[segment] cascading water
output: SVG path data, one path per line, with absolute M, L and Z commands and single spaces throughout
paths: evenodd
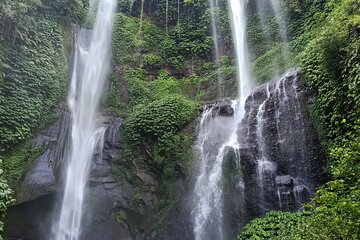
M 223 198 L 222 173 L 223 161 L 230 151 L 235 152 L 237 160 L 237 165 L 240 166 L 239 144 L 237 135 L 238 131 L 238 127 L 244 115 L 245 100 L 252 89 L 254 85 L 251 78 L 246 37 L 246 1 L 238 0 L 231 0 L 230 3 L 232 22 L 233 37 L 236 51 L 238 74 L 238 100 L 232 102 L 230 109 L 227 110 L 225 116 L 217 111 L 221 106 L 215 105 L 204 111 L 201 117 L 199 128 L 199 133 L 196 146 L 198 151 L 199 167 L 199 174 L 195 185 L 194 198 L 195 205 L 192 212 L 194 219 L 194 231 L 196 240 L 217 240 L 228 239 L 224 226 L 223 211 L 224 203 Z M 238 183 L 239 187 L 243 185 L 241 178 Z
M 252 185 L 250 178 L 245 185 L 251 185 L 251 188 L 258 189 L 250 198 L 255 199 L 259 202 L 257 208 L 260 215 L 264 214 L 271 209 L 288 210 L 295 210 L 299 208 L 301 204 L 307 201 L 313 190 L 313 179 L 308 174 L 315 171 L 310 167 L 309 156 L 307 152 L 306 135 L 305 131 L 306 127 L 303 122 L 304 117 L 300 102 L 299 89 L 299 77 L 296 71 L 291 71 L 277 81 L 272 81 L 258 88 L 256 100 L 252 94 L 252 101 L 248 103 L 247 117 L 246 121 L 248 138 L 246 140 L 247 149 L 256 149 L 256 151 L 250 151 L 257 167 L 255 174 L 257 175 L 256 181 L 256 185 Z
M 200 121 L 199 130 L 200 130 L 195 148 L 196 148 L 198 155 L 200 169 L 195 188 L 195 206 L 192 213 L 194 217 L 194 231 L 196 240 L 207 239 L 215 239 L 220 240 L 225 239 L 223 216 L 222 183 L 222 163 L 224 158 L 230 149 L 237 149 L 236 142 L 228 141 L 233 138 L 233 131 L 237 128 L 233 116 L 222 116 L 219 110 L 222 106 L 215 105 L 207 107 L 202 114 Z M 233 115 L 236 102 L 233 102 L 232 108 L 226 111 Z
M 271 18 L 274 18 L 278 29 L 278 33 L 280 37 L 281 43 L 281 51 L 284 61 L 289 61 L 290 57 L 290 51 L 287 45 L 288 36 L 287 35 L 287 28 L 285 20 L 281 10 L 281 6 L 279 0 L 256 0 L 257 7 L 257 11 L 260 19 L 260 23 L 262 31 L 265 36 L 265 39 L 269 42 L 271 42 L 273 36 L 270 35 L 271 29 Z M 279 66 L 276 66 L 277 69 L 274 70 L 277 75 L 279 74 Z M 275 63 L 278 64 L 280 63 Z
M 269 84 L 266 84 L 266 89 L 267 97 L 263 103 L 259 107 L 258 112 L 256 116 L 257 123 L 256 128 L 256 135 L 258 143 L 259 152 L 259 156 L 257 161 L 258 173 L 258 179 L 260 187 L 262 192 L 264 187 L 263 182 L 271 182 L 274 176 L 276 170 L 276 166 L 274 162 L 270 161 L 270 158 L 267 144 L 266 143 L 264 134 L 265 120 L 264 116 L 265 116 L 266 105 L 269 100 L 270 96 Z
M 254 86 L 253 81 L 251 77 L 251 71 L 248 49 L 246 33 L 246 0 L 230 0 L 230 4 L 232 23 L 232 33 L 236 52 L 238 75 L 238 98 L 240 106 L 241 111 L 245 110 L 244 109 L 246 99 L 250 93 Z
M 68 98 L 68 104 L 72 114 L 71 146 L 70 155 L 67 164 L 64 168 L 66 172 L 65 181 L 64 192 L 59 219 L 53 227 L 53 238 L 57 240 L 76 240 L 80 238 L 81 234 L 81 222 L 83 211 L 83 204 L 91 160 L 95 150 L 103 138 L 104 128 L 96 126 L 97 110 L 103 91 L 109 67 L 110 59 L 110 47 L 114 14 L 116 6 L 116 0 L 99 0 L 97 8 L 96 20 L 93 31 L 83 29 L 76 37 L 75 46 L 74 66 Z
M 221 49 L 220 45 L 221 45 L 220 39 L 219 22 L 219 15 L 218 13 L 219 9 L 219 5 L 218 0 L 209 0 L 210 5 L 211 17 L 212 35 L 215 53 L 215 64 L 216 68 L 219 68 L 220 66 Z M 219 70 L 217 71 L 218 89 L 218 98 L 224 97 L 223 96 L 223 92 L 222 87 L 223 81 L 223 77 Z

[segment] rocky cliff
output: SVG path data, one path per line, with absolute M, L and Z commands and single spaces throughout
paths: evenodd
M 324 160 L 319 142 L 308 113 L 310 100 L 308 92 L 301 82 L 300 70 L 292 70 L 282 77 L 257 87 L 246 101 L 246 113 L 239 129 L 240 154 L 241 171 L 234 171 L 236 163 L 235 155 L 230 150 L 223 164 L 223 174 L 227 183 L 224 192 L 224 218 L 229 234 L 234 237 L 243 225 L 255 217 L 263 215 L 270 210 L 278 210 L 293 211 L 299 208 L 301 204 L 311 197 L 315 188 L 323 180 L 322 169 Z M 194 239 L 191 214 L 194 177 L 190 172 L 184 172 L 171 184 L 182 197 L 169 208 L 159 221 L 155 215 L 159 201 L 158 196 L 161 186 L 151 171 L 135 166 L 130 169 L 125 169 L 130 163 L 120 157 L 122 147 L 120 143 L 121 138 L 122 118 L 104 117 L 100 120 L 106 128 L 103 140 L 99 145 L 93 159 L 90 181 L 85 204 L 89 210 L 84 219 L 83 239 L 161 239 L 165 240 L 184 239 Z M 18 204 L 10 208 L 5 231 L 7 239 L 48 239 L 51 223 L 54 218 L 54 211 L 58 204 L 56 198 L 60 184 L 57 172 L 66 154 L 70 117 L 66 111 L 62 111 L 59 119 L 45 132 L 33 139 L 33 146 L 40 146 L 47 149 L 32 165 L 27 173 L 18 196 Z M 207 107 L 213 109 L 213 117 L 233 117 L 232 101 L 210 103 Z M 119 166 L 132 174 L 131 178 L 117 178 Z M 184 131 L 197 132 L 194 128 L 196 121 Z

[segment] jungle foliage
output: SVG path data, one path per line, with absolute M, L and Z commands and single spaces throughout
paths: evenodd
M 113 40 L 113 52 L 114 70 L 111 80 L 111 85 L 105 101 L 105 109 L 107 113 L 120 116 L 125 118 L 124 129 L 124 136 L 122 140 L 123 149 L 118 174 L 120 180 L 124 178 L 136 184 L 133 199 L 134 208 L 140 207 L 143 202 L 142 187 L 136 176 L 136 172 L 144 170 L 155 178 L 159 183 L 159 200 L 155 208 L 155 217 L 159 223 L 163 220 L 180 196 L 178 192 L 173 190 L 173 185 L 176 180 L 184 176 L 191 164 L 192 155 L 191 146 L 195 135 L 182 130 L 187 128 L 198 114 L 199 103 L 204 95 L 204 84 L 216 78 L 216 74 L 212 58 L 212 42 L 207 9 L 207 0 L 180 2 L 168 0 L 168 12 L 165 14 L 166 0 L 152 1 L 134 1 L 133 6 L 127 1 L 120 1 L 119 10 L 115 22 Z
M 113 70 L 108 91 L 104 103 L 105 113 L 125 118 L 124 136 L 122 140 L 122 160 L 119 167 L 119 178 L 126 178 L 136 183 L 134 173 L 138 170 L 145 170 L 159 182 L 160 191 L 155 216 L 160 223 L 179 197 L 173 190 L 173 183 L 190 169 L 192 156 L 191 147 L 194 136 L 188 130 L 191 126 L 200 104 L 210 92 L 205 87 L 216 81 L 218 73 L 231 78 L 235 75 L 231 34 L 228 17 L 227 1 L 219 0 L 220 6 L 216 11 L 221 23 L 219 27 L 219 40 L 222 44 L 220 69 L 216 69 L 213 59 L 213 43 L 211 37 L 211 22 L 208 0 L 119 0 L 113 39 Z M 270 15 L 265 19 L 269 24 L 265 32 L 261 30 L 261 20 L 257 14 L 255 1 L 249 0 L 248 5 L 248 40 L 252 50 L 254 74 L 258 82 L 264 82 L 294 66 L 302 66 L 304 80 L 315 96 L 312 111 L 312 115 L 325 147 L 329 149 L 328 167 L 332 177 L 326 185 L 318 189 L 312 202 L 305 207 L 306 211 L 295 213 L 269 213 L 265 218 L 253 220 L 237 238 L 242 239 L 360 239 L 360 179 L 360 121 L 360 74 L 359 55 L 360 3 L 356 0 L 281 0 L 288 27 L 285 43 L 281 43 L 282 37 L 274 17 Z M 0 233 L 3 227 L 2 220 L 8 205 L 13 203 L 12 191 L 4 179 L 20 180 L 28 164 L 41 153 L 42 149 L 32 149 L 27 140 L 38 126 L 44 124 L 64 95 L 67 77 L 67 54 L 70 48 L 70 22 L 80 22 L 87 26 L 91 24 L 92 18 L 85 19 L 87 0 L 1 0 L 0 8 L 0 160 Z M 134 206 L 143 204 L 142 191 L 135 191 L 132 201 Z M 284 54 L 283 49 L 288 49 L 288 55 Z M 124 214 L 119 214 L 120 222 Z
M 46 118 L 49 113 L 53 111 L 59 100 L 64 95 L 67 77 L 67 69 L 66 48 L 70 41 L 68 32 L 70 27 L 70 21 L 79 21 L 82 14 L 83 3 L 79 1 L 42 1 L 38 0 L 26 1 L 10 1 L 6 0 L 0 2 L 0 37 L 2 41 L 0 55 L 0 126 L 0 150 L 6 150 L 27 138 L 35 127 L 41 125 L 41 121 Z
M 313 119 L 325 148 L 329 149 L 328 167 L 332 178 L 328 183 L 318 189 L 311 203 L 305 206 L 307 212 L 295 213 L 271 213 L 262 219 L 256 219 L 244 228 L 238 239 L 360 239 L 360 233 L 360 180 L 359 176 L 360 162 L 360 130 L 360 111 L 359 104 L 360 90 L 359 86 L 360 74 L 359 54 L 360 4 L 355 0 L 334 0 L 320 1 L 284 1 L 290 26 L 290 36 L 292 51 L 297 57 L 298 64 L 302 67 L 304 80 L 315 96 L 311 111 Z M 275 56 L 270 50 L 255 60 L 262 66 L 267 64 L 261 62 L 270 55 Z
M 70 43 L 70 23 L 81 21 L 85 5 L 79 0 L 72 1 L 52 0 L 21 0 L 17 1 L 3 0 L 0 3 L 0 161 L 0 234 L 3 229 L 3 220 L 5 216 L 6 208 L 14 202 L 11 187 L 14 188 L 23 175 L 29 163 L 40 154 L 42 150 L 32 148 L 28 139 L 35 130 L 46 124 L 54 113 L 57 105 L 64 95 L 67 81 L 67 53 Z

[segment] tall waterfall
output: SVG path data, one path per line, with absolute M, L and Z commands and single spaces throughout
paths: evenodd
M 316 159 L 314 159 L 314 151 L 312 144 L 308 143 L 311 127 L 306 121 L 306 116 L 303 109 L 304 93 L 301 89 L 300 80 L 300 75 L 298 70 L 291 70 L 281 78 L 269 82 L 257 88 L 254 94 L 250 96 L 247 102 L 247 110 L 246 115 L 242 124 L 247 127 L 242 129 L 243 133 L 249 136 L 245 141 L 245 145 L 247 149 L 244 149 L 249 160 L 244 163 L 249 170 L 246 177 L 245 186 L 247 188 L 246 197 L 248 200 L 248 209 L 256 209 L 254 215 L 264 215 L 267 211 L 272 210 L 294 211 L 300 207 L 302 203 L 308 201 L 314 190 L 314 179 L 318 178 L 316 168 Z
M 220 68 L 220 58 L 222 54 L 221 51 L 221 40 L 219 28 L 219 0 L 209 0 L 210 5 L 211 17 L 212 35 L 215 53 L 215 64 L 216 68 Z M 218 89 L 218 98 L 224 97 L 223 96 L 223 88 L 222 90 L 223 77 L 219 70 L 217 71 Z
M 226 234 L 223 212 L 224 205 L 223 196 L 223 179 L 222 170 L 224 158 L 231 152 L 235 152 L 236 157 L 238 162 L 237 166 L 240 166 L 240 161 L 238 137 L 238 127 L 245 113 L 245 101 L 252 89 L 254 85 L 251 78 L 246 36 L 246 0 L 230 0 L 230 5 L 232 20 L 233 39 L 236 51 L 238 74 L 238 100 L 231 103 L 231 107 L 217 104 L 207 107 L 202 114 L 199 127 L 199 133 L 195 148 L 198 152 L 199 166 L 199 170 L 194 192 L 194 207 L 192 213 L 194 221 L 194 231 L 196 240 L 221 240 L 230 238 Z M 243 186 L 242 180 L 239 180 L 238 185 Z
M 229 150 L 238 148 L 236 138 L 236 131 L 234 134 L 234 129 L 237 129 L 237 123 L 234 119 L 234 116 L 228 116 L 227 114 L 233 115 L 237 102 L 233 101 L 230 109 L 223 109 L 227 107 L 219 105 L 207 106 L 204 111 L 201 117 L 199 129 L 199 133 L 195 148 L 197 150 L 199 162 L 199 174 L 195 185 L 194 198 L 195 205 L 192 213 L 194 217 L 194 231 L 196 240 L 203 240 L 207 239 L 212 240 L 220 240 L 227 239 L 224 229 L 223 212 L 223 203 L 222 168 L 223 158 L 228 154 Z
M 272 19 L 276 20 L 275 21 L 275 25 L 277 28 L 277 32 L 280 38 L 281 50 L 282 58 L 284 62 L 288 62 L 290 59 L 290 50 L 287 44 L 288 38 L 288 32 L 284 16 L 281 9 L 281 5 L 279 0 L 256 0 L 257 11 L 259 18 L 262 31 L 267 42 L 271 43 L 275 40 L 273 40 L 274 36 L 271 36 L 270 32 L 272 32 Z M 275 69 L 273 69 L 274 75 L 278 75 L 281 74 L 280 69 L 281 71 L 280 62 L 274 62 Z M 272 76 L 269 76 L 270 79 Z
M 253 81 L 251 77 L 250 63 L 249 58 L 247 41 L 246 32 L 246 0 L 230 0 L 230 4 L 232 24 L 232 34 L 236 52 L 238 75 L 238 93 L 240 108 L 243 112 L 245 103 L 247 97 L 250 93 L 254 86 Z
M 114 14 L 116 6 L 116 0 L 101 0 L 98 2 L 96 19 L 93 31 L 82 29 L 76 37 L 75 44 L 74 62 L 73 71 L 68 97 L 68 104 L 72 114 L 71 146 L 70 155 L 67 164 L 63 169 L 66 171 L 64 191 L 60 215 L 58 220 L 53 227 L 53 238 L 57 240 L 76 240 L 80 238 L 81 234 L 81 221 L 84 209 L 83 204 L 92 156 L 104 133 L 104 128 L 97 126 L 96 122 L 97 114 L 97 110 L 103 91 L 109 69 L 110 57 L 110 47 Z

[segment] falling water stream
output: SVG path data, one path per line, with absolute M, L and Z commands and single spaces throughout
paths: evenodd
M 286 63 L 290 60 L 290 51 L 287 42 L 288 38 L 287 33 L 287 29 L 285 19 L 283 14 L 281 10 L 281 5 L 279 0 L 256 0 L 257 11 L 260 21 L 261 28 L 267 42 L 272 42 L 274 37 L 275 36 L 271 36 L 270 32 L 272 32 L 271 27 L 272 27 L 271 18 L 274 18 L 277 27 L 277 31 L 280 37 L 282 59 L 283 58 Z M 278 69 L 274 69 L 274 73 L 278 76 L 281 73 L 280 70 L 279 62 L 276 62 L 274 66 Z
M 220 66 L 221 48 L 220 44 L 221 44 L 220 40 L 219 21 L 219 16 L 218 12 L 219 10 L 219 5 L 218 0 L 209 0 L 210 6 L 211 16 L 212 36 L 214 46 L 215 54 L 215 67 L 218 69 Z M 219 70 L 217 71 L 218 89 L 218 98 L 224 97 L 223 96 L 223 91 L 222 87 L 223 81 L 223 77 Z
M 53 238 L 57 240 L 76 240 L 80 238 L 81 234 L 81 220 L 84 209 L 83 204 L 92 156 L 104 135 L 104 128 L 97 126 L 96 122 L 97 116 L 97 110 L 102 94 L 109 68 L 110 58 L 110 47 L 115 7 L 116 7 L 116 0 L 99 0 L 97 8 L 97 14 L 93 31 L 82 29 L 77 35 L 75 41 L 74 66 L 68 97 L 68 103 L 72 116 L 71 145 L 70 156 L 64 170 L 66 173 L 64 184 L 64 192 L 59 219 L 55 223 L 53 227 Z
M 199 128 L 199 133 L 195 148 L 198 152 L 199 166 L 199 171 L 194 192 L 194 207 L 192 213 L 194 221 L 194 231 L 196 240 L 219 240 L 228 239 L 224 230 L 223 207 L 222 167 L 225 156 L 232 150 L 236 153 L 239 162 L 240 160 L 238 152 L 239 147 L 237 132 L 238 134 L 238 127 L 244 115 L 245 100 L 252 89 L 254 85 L 251 78 L 246 36 L 246 0 L 230 0 L 230 5 L 232 21 L 233 38 L 236 51 L 238 75 L 238 101 L 232 101 L 231 107 L 233 111 L 233 116 L 221 116 L 216 113 L 217 106 L 211 106 L 202 113 Z

